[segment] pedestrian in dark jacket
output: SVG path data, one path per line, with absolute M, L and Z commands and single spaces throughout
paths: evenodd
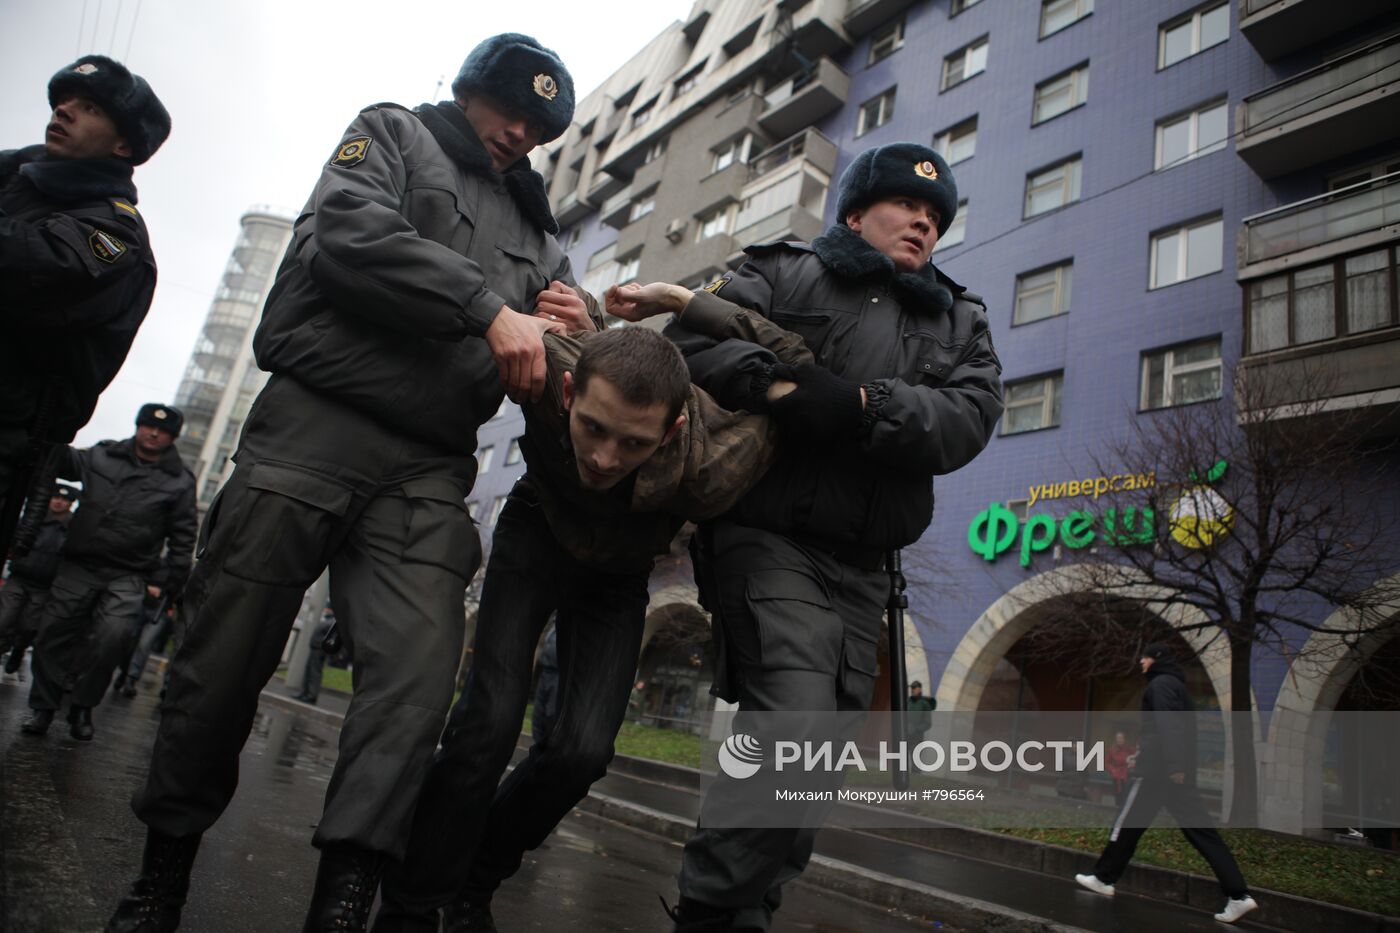
M 923 741 L 926 733 L 932 724 L 932 713 L 936 708 L 936 701 L 923 695 L 921 682 L 916 680 L 909 684 L 910 693 L 906 705 L 907 713 L 905 719 L 906 739 L 911 745 Z
M 697 293 L 674 289 L 671 301 L 678 318 L 666 331 L 685 351 L 693 379 L 726 407 L 769 412 L 783 433 L 779 459 L 758 484 L 721 518 L 701 526 L 694 540 L 702 599 L 714 618 L 719 662 L 714 691 L 746 712 L 868 709 L 875 681 L 878 636 L 891 583 L 882 566 L 886 552 L 917 541 L 932 519 L 933 477 L 965 466 L 986 446 L 1002 410 L 1000 371 L 982 302 L 928 262 L 933 248 L 954 219 L 958 201 L 953 175 L 940 155 L 917 143 L 897 143 L 859 154 L 841 178 L 836 223 L 811 243 L 770 243 L 749 247 L 746 264 Z M 767 929 L 783 882 L 798 876 L 809 857 L 816 829 L 724 829 L 736 785 L 721 774 L 708 797 L 683 859 L 676 930 Z M 816 362 L 792 369 L 755 344 L 707 338 L 708 319 L 730 315 L 736 306 L 752 309 L 802 338 Z M 765 387 L 772 378 L 795 378 L 797 389 L 769 404 Z
M 339 756 L 313 840 L 322 853 L 305 929 L 363 929 L 385 859 L 403 859 L 413 814 L 451 698 L 465 625 L 464 593 L 480 562 L 481 547 L 463 502 L 475 479 L 476 428 L 495 414 L 506 390 L 519 399 L 538 397 L 544 386 L 544 334 L 583 309 L 540 176 L 529 167 L 528 152 L 567 130 L 575 107 L 572 79 L 558 56 L 524 35 L 508 34 L 484 41 L 469 55 L 452 86 L 455 99 L 410 109 L 393 104 L 373 105 L 356 116 L 333 150 L 297 223 L 253 341 L 257 362 L 272 375 L 248 414 L 234 459 L 237 466 L 205 518 L 200 558 L 185 596 L 188 634 L 177 651 L 147 780 L 133 806 L 149 830 L 141 874 L 111 920 L 109 931 L 175 930 L 200 836 L 218 819 L 236 790 L 239 754 L 250 731 L 260 690 L 275 670 L 305 592 L 328 566 L 338 633 L 356 662 L 355 695 L 341 728 Z
M 90 417 L 100 394 L 116 374 L 149 307 L 156 282 L 156 267 L 132 178 L 134 166 L 145 163 L 169 135 L 170 117 L 145 80 L 109 58 L 90 54 L 57 72 L 48 84 L 48 97 L 52 112 L 43 144 L 0 152 L 0 516 L 16 508 L 29 483 L 33 444 L 67 444 Z
M 83 482 L 83 504 L 74 514 L 35 646 L 29 703 L 33 714 L 21 727 L 26 734 L 44 735 L 69 683 L 73 684 L 69 719 L 73 738 L 89 740 L 95 735 L 90 710 L 100 703 L 138 625 L 144 598 L 178 593 L 188 575 L 197 528 L 194 478 L 173 445 L 182 425 L 182 414 L 172 406 L 145 404 L 137 415 L 135 436 L 123 441 L 105 441 L 87 450 L 63 449 L 57 468 L 58 475 Z
M 8 578 L 0 592 L 0 652 L 10 651 L 3 670 L 9 675 L 18 671 L 24 655 L 38 630 L 53 580 L 57 572 L 73 504 L 78 498 L 78 491 L 72 486 L 58 484 L 48 502 L 48 512 L 39 528 L 34 544 L 28 553 L 10 561 Z
M 1142 730 L 1132 781 L 1105 848 L 1091 874 L 1076 874 L 1076 880 L 1086 889 L 1105 896 L 1114 896 L 1116 883 L 1128 865 L 1145 830 L 1164 806 L 1173 817 L 1185 837 L 1211 866 L 1228 901 L 1222 911 L 1214 915 L 1217 921 L 1233 923 L 1259 906 L 1250 895 L 1244 877 L 1223 838 L 1214 828 L 1195 788 L 1196 736 L 1194 708 L 1181 668 L 1167 645 L 1155 643 L 1145 646 L 1139 664 L 1148 681 L 1142 700 Z

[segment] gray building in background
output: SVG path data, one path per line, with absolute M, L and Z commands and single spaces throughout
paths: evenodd
M 269 376 L 259 369 L 253 357 L 251 337 L 260 319 L 264 302 L 292 233 L 292 217 L 265 206 L 255 206 L 242 216 L 240 233 L 184 373 L 174 402 L 187 419 L 178 446 L 196 476 L 199 511 L 205 512 L 223 482 L 244 421 L 253 400 Z

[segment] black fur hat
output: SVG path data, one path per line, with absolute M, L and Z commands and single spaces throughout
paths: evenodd
M 90 99 L 100 105 L 112 119 L 132 151 L 129 161 L 137 165 L 145 163 L 168 137 L 171 127 L 170 115 L 144 79 L 132 73 L 120 63 L 102 55 L 88 55 L 63 68 L 52 77 L 48 86 L 48 99 L 51 107 L 56 106 L 67 94 L 76 94 Z
M 938 231 L 940 236 L 946 233 L 957 213 L 958 197 L 955 180 L 945 160 L 931 148 L 920 144 L 904 142 L 871 148 L 859 154 L 841 176 L 836 220 L 843 225 L 848 214 L 882 199 L 897 195 L 906 195 L 923 199 L 933 204 L 940 216 Z
M 155 403 L 147 403 L 141 407 L 135 421 L 137 426 L 148 425 L 167 431 L 177 438 L 180 434 L 183 424 L 183 415 L 180 410 L 172 406 Z
M 572 77 L 558 56 L 531 37 L 516 33 L 505 33 L 484 40 L 471 51 L 452 84 L 453 93 L 460 99 L 476 90 L 537 121 L 542 131 L 541 143 L 560 137 L 572 122 L 575 105 L 575 91 Z

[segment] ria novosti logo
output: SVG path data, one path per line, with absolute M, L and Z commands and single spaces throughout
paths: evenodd
M 736 779 L 745 779 L 750 777 L 760 769 L 763 758 L 763 749 L 761 743 L 752 736 L 740 732 L 728 737 L 718 750 L 718 758 L 721 769 L 727 776 Z

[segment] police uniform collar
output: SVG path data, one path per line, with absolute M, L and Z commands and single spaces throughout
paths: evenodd
M 412 111 L 430 132 L 449 157 L 471 173 L 488 174 L 493 172 L 490 156 L 458 104 L 452 101 L 444 101 L 437 104 L 423 103 Z M 505 169 L 501 176 L 509 193 L 529 220 L 546 233 L 555 235 L 560 229 L 551 212 L 543 178 L 531 168 L 528 157 L 523 157 Z
M 131 437 L 121 441 L 101 441 L 98 446 L 110 448 L 110 452 L 114 454 L 120 454 L 137 464 L 155 466 L 172 475 L 178 476 L 185 472 L 185 467 L 177 449 L 173 444 L 164 451 L 156 461 L 144 461 L 135 454 L 135 438 Z
M 128 161 L 114 157 L 89 159 L 57 159 L 49 157 L 43 144 L 0 153 L 0 178 L 17 172 L 27 178 L 41 194 L 60 202 L 70 203 L 117 198 L 136 203 L 137 193 L 132 177 L 133 165 Z
M 954 290 L 961 292 L 962 288 L 941 273 L 931 264 L 926 264 L 915 273 L 897 273 L 892 260 L 843 224 L 834 224 L 823 234 L 812 241 L 811 249 L 828 269 L 842 278 L 858 280 L 868 279 L 886 284 L 903 300 L 911 300 L 917 308 L 935 313 L 944 313 L 951 309 L 954 299 Z

